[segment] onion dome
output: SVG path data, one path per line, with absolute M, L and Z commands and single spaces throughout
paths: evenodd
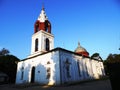
M 86 49 L 81 46 L 79 42 L 78 41 L 78 46 L 75 50 L 75 53 L 85 56 L 87 56 L 88 58 L 89 54 Z

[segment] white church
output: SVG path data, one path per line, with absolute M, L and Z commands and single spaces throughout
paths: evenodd
M 77 47 L 74 52 L 61 48 L 54 48 L 54 36 L 51 32 L 51 24 L 46 15 L 44 8 L 42 8 L 41 12 L 37 20 L 34 25 L 34 33 L 32 36 L 31 54 L 26 58 L 25 59 L 20 61 L 17 66 L 16 80 L 16 84 L 33 83 L 38 83 L 44 85 L 61 85 L 66 84 L 83 81 L 87 80 L 98 79 L 104 76 L 105 76 L 103 64 L 102 60 L 98 59 L 91 59 L 89 56 L 89 54 L 86 49 L 79 45 L 81 44 L 79 42 Z

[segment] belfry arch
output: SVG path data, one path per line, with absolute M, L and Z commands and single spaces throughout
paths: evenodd
M 35 52 L 38 51 L 38 46 L 39 42 L 38 39 L 39 38 L 35 39 Z
M 48 38 L 46 38 L 45 43 L 45 50 L 48 51 L 50 50 L 50 42 Z

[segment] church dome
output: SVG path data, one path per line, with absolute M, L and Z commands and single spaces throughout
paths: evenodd
M 75 53 L 81 54 L 81 55 L 85 56 L 89 56 L 89 54 L 86 49 L 81 46 L 80 47 L 80 43 L 78 43 L 78 47 L 75 49 Z
M 81 46 L 78 44 L 78 46 L 75 50 L 75 52 L 86 52 L 86 49 Z

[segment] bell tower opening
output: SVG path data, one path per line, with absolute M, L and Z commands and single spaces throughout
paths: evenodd
M 51 25 L 49 21 L 46 21 L 45 24 L 46 28 L 45 26 L 45 31 L 49 33 L 51 33 Z
M 38 37 L 35 41 L 35 52 L 38 51 Z
M 36 24 L 35 29 L 35 33 L 39 31 L 39 24 Z
M 45 47 L 46 51 L 49 51 L 50 49 L 50 44 L 48 43 L 50 43 L 48 38 L 46 38 L 45 43 L 46 44 Z

